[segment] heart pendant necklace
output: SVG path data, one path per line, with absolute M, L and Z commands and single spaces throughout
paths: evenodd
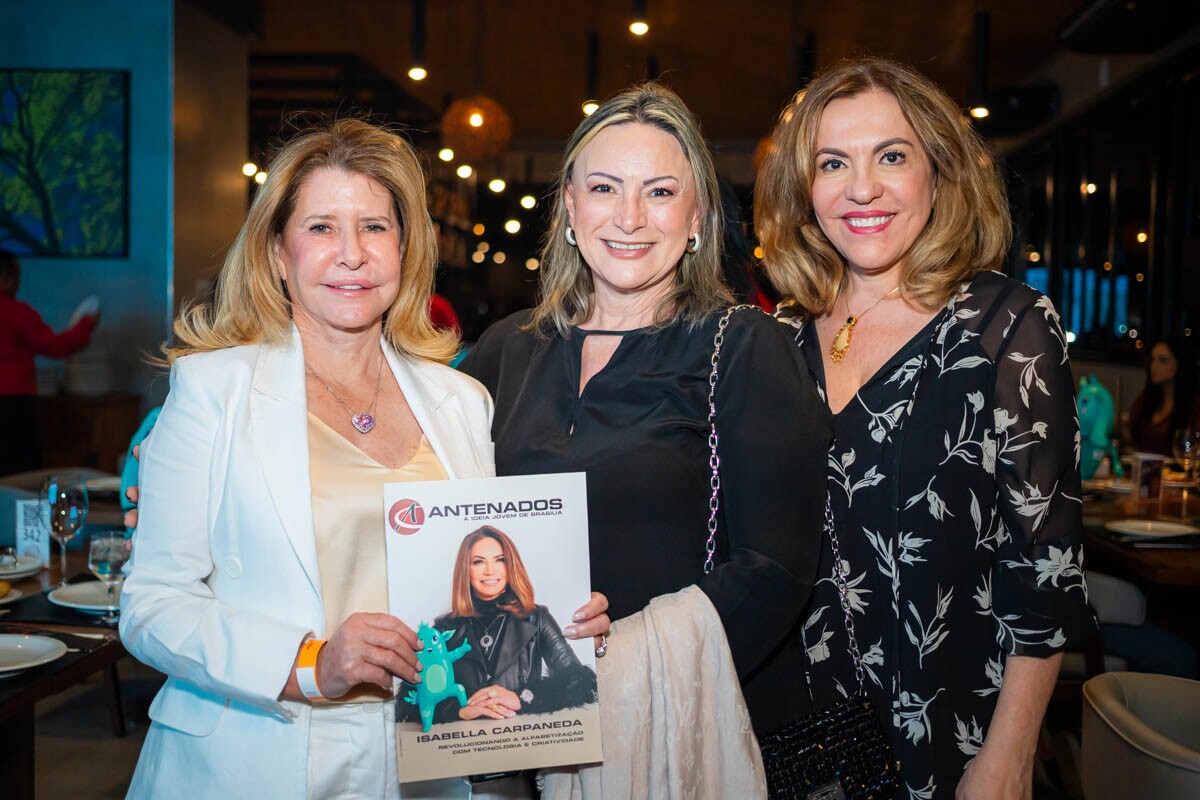
M 370 406 L 366 412 L 355 412 L 312 367 L 305 362 L 306 369 L 314 378 L 324 386 L 329 393 L 350 415 L 352 426 L 362 434 L 368 434 L 376 426 L 376 420 L 374 414 L 381 384 L 383 357 L 381 352 L 378 369 L 376 384 Z
M 854 328 L 860 319 L 872 310 L 885 299 L 899 290 L 899 285 L 877 300 L 869 307 L 857 315 L 850 314 L 834 336 L 830 349 L 831 360 L 836 364 L 844 359 L 850 347 Z

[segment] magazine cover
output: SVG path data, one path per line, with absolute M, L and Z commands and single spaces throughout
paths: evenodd
M 593 641 L 568 641 L 560 631 L 591 594 L 584 473 L 387 484 L 384 491 L 390 612 L 413 627 L 423 642 L 421 684 L 398 683 L 396 703 L 398 772 L 402 782 L 600 761 L 602 757 Z

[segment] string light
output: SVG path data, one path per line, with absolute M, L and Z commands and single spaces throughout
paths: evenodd
M 494 193 L 498 194 L 503 192 L 507 185 L 503 179 L 499 178 L 495 178 L 488 182 L 488 188 Z
M 438 158 L 444 162 L 448 162 L 453 161 L 455 154 L 453 150 L 447 147 L 448 148 L 442 148 L 438 153 Z
M 536 199 L 531 195 L 524 195 L 519 202 L 522 207 L 528 210 L 533 209 L 536 205 Z
M 425 68 L 421 66 L 413 66 L 408 71 L 408 76 L 415 81 L 420 81 L 425 79 L 428 74 Z
M 515 234 L 519 232 L 521 228 L 521 223 L 515 219 L 511 219 L 506 221 L 504 226 L 506 231 L 511 234 Z
M 259 171 L 258 166 L 252 162 L 247 162 L 243 165 L 242 170 L 243 174 L 247 177 L 252 177 Z
M 461 164 L 456 170 L 456 174 L 461 178 L 465 179 L 470 178 L 473 173 L 473 170 L 471 166 L 466 164 Z
M 259 170 L 254 176 L 254 181 L 258 184 L 263 184 L 267 178 L 267 172 Z

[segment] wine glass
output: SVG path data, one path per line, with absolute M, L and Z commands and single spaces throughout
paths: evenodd
M 1173 455 L 1183 468 L 1185 482 L 1190 483 L 1193 479 L 1193 470 L 1196 465 L 1197 455 L 1200 450 L 1200 434 L 1195 428 L 1182 428 L 1175 432 L 1172 443 Z
M 100 619 L 109 624 L 115 624 L 119 619 L 119 610 L 114 592 L 115 588 L 123 582 L 124 576 L 122 569 L 130 555 L 131 541 L 121 532 L 94 534 L 90 541 L 88 565 L 93 574 L 105 584 L 108 596 L 108 612 Z
M 42 499 L 49 504 L 50 534 L 60 544 L 61 560 L 61 570 L 59 588 L 67 586 L 67 543 L 75 537 L 86 521 L 88 510 L 88 497 L 85 484 L 77 475 L 50 475 L 43 482 Z

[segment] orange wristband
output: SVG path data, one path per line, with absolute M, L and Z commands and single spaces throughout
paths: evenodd
M 305 697 L 311 699 L 319 699 L 323 697 L 316 679 L 316 669 L 317 657 L 322 647 L 326 644 L 326 640 L 310 639 L 303 643 L 300 649 L 295 672 L 298 687 Z

